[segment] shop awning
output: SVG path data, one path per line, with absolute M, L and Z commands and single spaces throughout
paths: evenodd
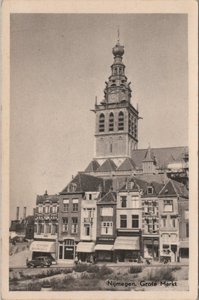
M 55 242 L 43 241 L 33 241 L 30 246 L 30 251 L 39 252 L 47 252 L 51 253 L 56 252 L 56 244 Z
M 97 249 L 97 251 L 99 250 L 104 251 L 102 250 L 107 251 L 112 251 L 113 249 L 113 245 L 105 244 L 97 244 L 95 247 L 95 252 Z
M 140 249 L 139 242 L 139 237 L 117 237 L 117 238 L 114 245 L 114 250 L 138 250 Z
M 77 246 L 76 252 L 83 252 L 90 253 L 94 252 L 94 248 L 95 244 L 94 242 L 79 242 Z
M 187 240 L 183 240 L 185 241 L 179 241 L 179 248 L 189 248 L 189 241 Z

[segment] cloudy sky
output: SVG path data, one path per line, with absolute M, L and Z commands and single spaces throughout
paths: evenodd
M 117 28 L 120 27 L 120 41 L 125 47 L 124 62 L 126 66 L 126 74 L 133 87 L 132 105 L 139 105 L 139 111 L 144 120 L 139 120 L 139 148 L 147 148 L 149 141 L 152 147 L 184 146 L 188 145 L 188 81 L 187 15 L 175 14 L 48 14 L 12 14 L 11 19 L 10 39 L 11 43 L 11 68 L 10 145 L 10 153 L 11 157 L 10 166 L 10 218 L 15 218 L 17 204 L 22 211 L 23 206 L 28 206 L 28 213 L 32 213 L 37 194 L 43 194 L 46 189 L 49 194 L 59 193 L 66 185 L 73 175 L 85 169 L 93 156 L 94 146 L 95 114 L 89 110 L 94 107 L 95 95 L 99 102 L 103 97 L 104 83 L 110 74 L 110 66 L 113 62 L 112 49 L 117 40 Z

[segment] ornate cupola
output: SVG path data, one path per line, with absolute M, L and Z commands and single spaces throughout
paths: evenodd
M 127 157 L 131 157 L 133 149 L 137 149 L 138 139 L 138 118 L 139 120 L 138 112 L 132 104 L 131 101 L 131 95 L 132 91 L 130 87 L 130 83 L 125 74 L 125 66 L 123 62 L 124 46 L 121 45 L 118 36 L 118 40 L 115 46 L 113 47 L 112 52 L 114 59 L 113 63 L 111 66 L 111 74 L 105 83 L 104 98 L 98 105 L 96 100 L 94 112 L 96 113 L 95 152 L 95 160 L 97 160 L 100 165 L 107 159 L 111 158 L 118 167 Z
M 130 81 L 128 84 L 127 79 L 125 75 L 125 66 L 123 63 L 122 58 L 124 54 L 124 46 L 120 45 L 119 39 L 117 43 L 115 46 L 112 50 L 112 52 L 114 56 L 114 61 L 112 65 L 111 66 L 111 75 L 108 80 L 108 82 L 105 82 L 106 86 L 104 90 L 104 102 L 109 103 L 118 103 L 122 101 L 126 101 L 130 102 L 131 94 Z

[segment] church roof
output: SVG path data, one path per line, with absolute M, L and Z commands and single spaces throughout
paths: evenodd
M 113 161 L 114 160 L 108 159 L 97 169 L 96 173 L 97 172 L 109 172 L 114 171 L 118 168 L 117 167 Z
M 135 164 L 131 158 L 126 158 L 122 163 L 117 169 L 117 171 L 130 171 L 135 170 Z
M 89 164 L 85 170 L 85 173 L 95 172 L 100 166 L 98 162 L 96 160 L 92 160 Z
M 60 194 L 71 193 L 85 192 L 104 191 L 109 191 L 112 186 L 112 180 L 110 179 L 105 180 L 102 178 L 101 178 L 83 173 L 81 172 L 79 172 L 66 187 L 62 190 Z
M 167 148 L 151 148 L 151 152 L 152 152 L 155 158 L 158 167 L 163 169 L 167 167 L 168 164 L 172 162 L 180 159 L 184 156 L 186 147 L 169 147 Z M 145 158 L 145 157 L 147 150 L 148 149 L 139 149 L 137 150 L 133 150 L 132 153 L 132 158 L 138 168 L 142 169 L 142 162 Z
M 116 204 L 116 193 L 112 191 L 110 191 L 104 195 L 98 202 L 98 204 Z

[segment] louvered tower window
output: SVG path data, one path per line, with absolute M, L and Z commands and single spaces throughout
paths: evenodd
M 124 130 L 124 114 L 121 110 L 119 113 L 118 120 L 118 130 Z
M 114 131 L 114 117 L 113 113 L 110 113 L 109 118 L 109 131 Z
M 104 132 L 105 126 L 105 118 L 104 114 L 100 114 L 99 119 L 99 132 Z

